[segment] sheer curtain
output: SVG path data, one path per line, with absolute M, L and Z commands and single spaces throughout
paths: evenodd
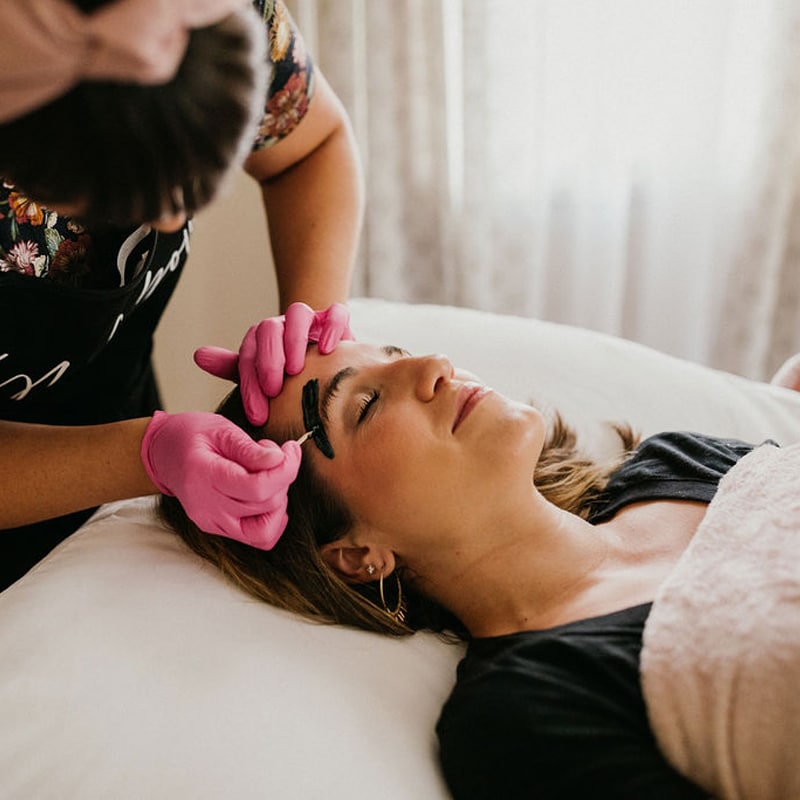
M 783 358 L 800 347 L 800 0 L 327 0 L 290 0 L 289 6 L 319 64 L 350 112 L 365 163 L 368 209 L 354 292 L 393 299 L 463 305 L 575 324 L 638 340 L 679 356 L 757 377 L 766 377 Z

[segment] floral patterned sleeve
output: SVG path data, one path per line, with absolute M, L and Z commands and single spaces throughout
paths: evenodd
M 87 281 L 94 262 L 91 238 L 80 224 L 45 208 L 16 190 L 14 186 L 0 179 L 0 273 L 12 272 L 35 277 L 46 277 L 58 282 L 73 285 L 82 285 Z
M 254 0 L 254 5 L 262 16 L 268 35 L 269 56 L 272 63 L 272 74 L 265 105 L 265 112 L 252 150 L 258 150 L 272 145 L 293 131 L 305 115 L 314 91 L 314 70 L 313 63 L 306 50 L 303 40 L 282 0 Z

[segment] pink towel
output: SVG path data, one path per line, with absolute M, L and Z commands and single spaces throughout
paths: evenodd
M 763 446 L 748 454 L 725 476 L 691 544 L 658 593 L 645 629 L 641 663 L 643 689 L 653 731 L 667 759 L 682 773 L 716 797 L 755 800 L 800 798 L 800 521 L 800 444 L 785 448 Z

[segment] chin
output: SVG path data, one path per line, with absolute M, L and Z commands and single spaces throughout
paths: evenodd
M 493 430 L 491 448 L 498 452 L 498 460 L 509 468 L 512 474 L 532 473 L 540 457 L 547 433 L 546 423 L 542 413 L 526 405 L 515 404 L 513 412 L 504 417 L 502 423 Z
M 514 414 L 519 420 L 519 425 L 526 435 L 532 435 L 537 436 L 543 440 L 547 431 L 547 423 L 544 414 L 538 409 L 527 404 L 513 402 L 512 406 Z
M 543 414 L 537 409 L 528 406 L 524 406 L 523 419 L 523 423 L 520 427 L 520 444 L 524 449 L 526 453 L 530 453 L 533 466 L 537 463 L 542 451 L 547 435 L 547 424 Z

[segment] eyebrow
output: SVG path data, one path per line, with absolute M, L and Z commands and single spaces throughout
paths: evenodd
M 319 407 L 320 416 L 326 423 L 330 423 L 329 414 L 330 404 L 340 385 L 344 380 L 358 374 L 356 369 L 348 366 L 338 371 L 324 387 L 321 396 Z
M 319 411 L 320 416 L 324 422 L 330 423 L 329 414 L 331 401 L 340 388 L 342 382 L 358 374 L 358 370 L 353 367 L 348 366 L 339 370 L 323 387 L 320 398 Z M 385 355 L 390 357 L 395 356 L 409 356 L 410 354 L 407 350 L 393 345 L 385 345 L 380 348 L 381 352 Z

